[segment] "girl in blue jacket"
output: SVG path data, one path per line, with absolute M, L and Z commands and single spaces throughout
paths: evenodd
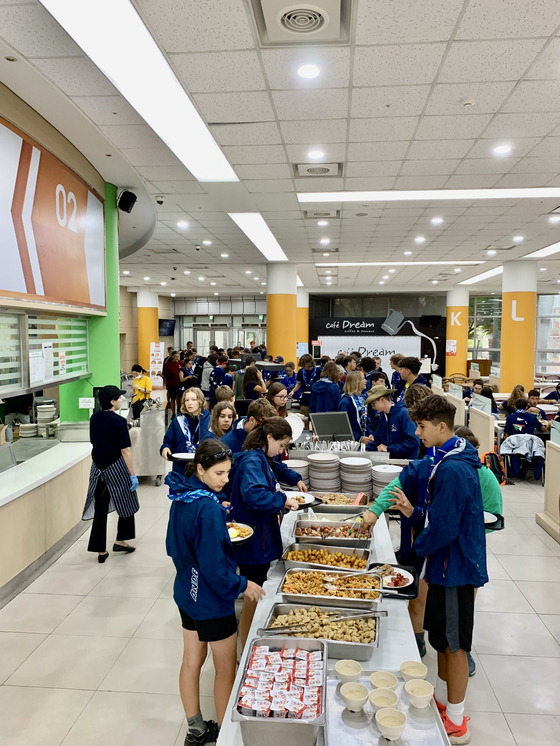
M 344 394 L 341 399 L 338 406 L 338 411 L 346 411 L 351 425 L 355 440 L 361 443 L 370 443 L 373 437 L 369 431 L 368 424 L 367 409 L 363 395 L 363 392 L 366 386 L 366 381 L 362 371 L 353 371 L 348 373 L 344 387 Z
M 289 423 L 282 417 L 272 417 L 264 420 L 247 435 L 242 452 L 236 459 L 232 469 L 229 492 L 231 496 L 231 513 L 234 520 L 254 526 L 254 533 L 247 542 L 236 548 L 239 569 L 242 575 L 262 586 L 266 579 L 271 562 L 282 556 L 282 542 L 280 532 L 279 516 L 285 508 L 296 509 L 300 506 L 293 498 L 289 498 L 280 490 L 279 481 L 296 487 L 303 492 L 307 490 L 299 474 L 280 462 L 273 459 L 289 445 L 292 433 Z M 240 635 L 243 647 L 245 644 L 256 606 L 256 602 L 245 595 L 240 623 Z
M 176 453 L 194 452 L 199 443 L 207 437 L 211 412 L 205 409 L 206 403 L 203 392 L 198 387 L 190 387 L 183 395 L 181 402 L 181 414 L 172 420 L 165 434 L 163 443 L 160 449 L 160 454 L 166 461 L 171 454 Z M 177 461 L 173 463 L 173 471 L 183 475 L 184 471 L 184 462 Z
M 171 471 L 165 479 L 170 489 L 169 496 L 172 501 L 167 532 L 166 548 L 174 563 L 177 573 L 174 585 L 174 599 L 177 604 L 182 621 L 184 650 L 179 682 L 180 692 L 188 724 L 188 732 L 184 744 L 203 744 L 216 741 L 235 677 L 237 644 L 237 626 L 234 608 L 235 599 L 241 592 L 255 604 L 263 594 L 259 586 L 236 573 L 236 560 L 226 524 L 226 508 L 221 503 L 225 497 L 221 492 L 227 482 L 233 454 L 218 440 L 210 439 L 201 444 L 192 463 L 187 466 L 185 477 Z M 200 672 L 206 659 L 209 642 L 216 670 L 214 690 L 214 697 L 218 723 L 203 720 L 200 707 L 199 688 Z
M 309 409 L 310 413 L 333 412 L 338 411 L 338 407 L 341 397 L 339 382 L 341 375 L 338 367 L 334 362 L 330 361 L 325 364 L 322 371 L 320 380 L 313 384 L 311 388 L 310 405 Z

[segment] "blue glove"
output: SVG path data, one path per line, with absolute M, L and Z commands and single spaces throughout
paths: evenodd
M 130 491 L 135 491 L 139 484 L 139 481 L 136 475 L 130 477 L 131 483 Z

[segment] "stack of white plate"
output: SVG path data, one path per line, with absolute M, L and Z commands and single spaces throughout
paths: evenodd
M 288 468 L 293 470 L 301 475 L 302 480 L 309 489 L 309 465 L 308 461 L 301 459 L 289 459 L 283 462 Z
M 316 491 L 339 492 L 341 488 L 340 477 L 340 461 L 337 454 L 330 452 L 313 452 L 308 455 L 310 488 L 312 492 Z
M 42 437 L 47 437 L 47 424 L 53 421 L 56 417 L 56 406 L 53 404 L 44 404 L 42 405 L 37 405 L 37 415 L 38 435 Z
M 36 437 L 38 433 L 38 425 L 34 423 L 29 424 L 20 424 L 19 429 L 19 434 L 20 438 L 27 438 Z
M 403 468 L 397 465 L 383 464 L 372 466 L 373 486 L 373 495 L 374 499 L 378 496 L 387 485 L 396 478 Z
M 340 460 L 342 491 L 350 494 L 365 493 L 369 500 L 372 496 L 372 468 L 370 459 L 363 457 L 345 457 Z

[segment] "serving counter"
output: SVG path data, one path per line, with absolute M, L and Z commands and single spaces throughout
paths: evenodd
M 406 601 L 385 597 L 381 607 L 388 612 L 388 617 L 383 619 L 382 636 L 379 647 L 372 647 L 370 658 L 361 662 L 364 670 L 382 670 L 397 671 L 404 660 L 419 660 L 418 649 L 408 613 Z M 282 602 L 282 596 L 277 591 L 284 572 L 283 562 L 278 562 L 272 566 L 264 587 L 266 595 L 259 603 L 254 617 L 247 644 L 242 654 L 236 678 L 218 741 L 218 746 L 243 746 L 240 724 L 231 720 L 231 713 L 236 704 L 236 694 L 241 683 L 251 639 L 255 638 L 257 629 L 264 626 L 274 604 Z M 376 524 L 369 548 L 371 561 L 392 563 L 396 561 L 386 521 L 380 518 Z M 282 523 L 282 536 L 284 549 L 292 543 L 294 525 L 299 513 L 288 513 Z M 336 660 L 328 659 L 328 670 L 334 670 Z M 305 603 L 304 596 L 301 603 Z

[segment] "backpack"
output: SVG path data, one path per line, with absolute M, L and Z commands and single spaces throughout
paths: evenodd
M 484 466 L 490 469 L 497 479 L 500 485 L 501 486 L 506 485 L 506 474 L 503 456 L 494 452 L 488 452 L 481 455 L 481 461 Z

